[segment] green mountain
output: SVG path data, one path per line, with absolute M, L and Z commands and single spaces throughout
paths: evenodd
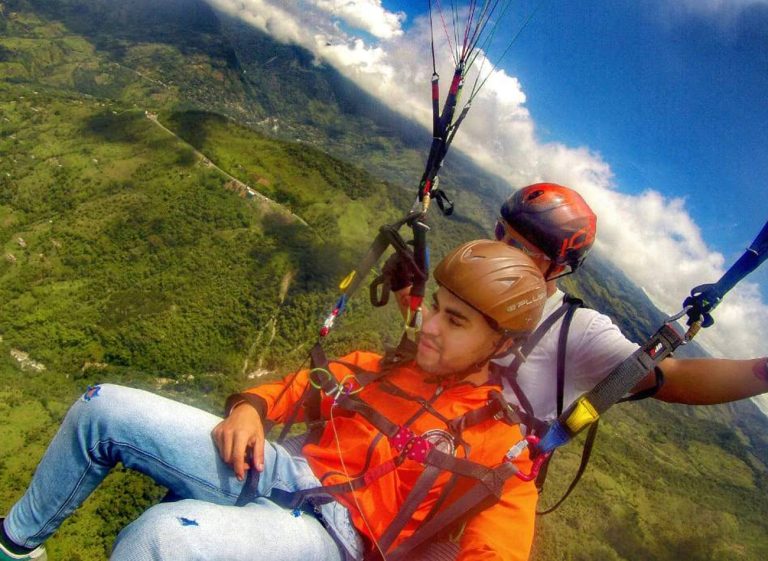
M 229 392 L 299 366 L 337 296 L 335 286 L 364 252 L 378 225 L 399 218 L 410 205 L 430 135 L 380 105 L 330 68 L 316 65 L 309 55 L 217 14 L 201 1 L 0 0 L 0 436 L 0 513 L 19 496 L 69 403 L 88 385 L 108 380 L 148 388 L 217 412 Z M 721 407 L 689 408 L 652 402 L 613 409 L 604 423 L 596 454 L 580 487 L 558 513 L 540 519 L 535 560 L 765 559 L 768 479 L 768 421 L 748 402 Z M 116 532 L 163 491 L 127 470 L 118 472 L 48 544 L 51 559 L 105 560 Z M 443 184 L 457 200 L 458 217 L 432 219 L 433 261 L 459 240 L 484 236 L 505 185 L 453 152 L 445 166 Z M 614 318 L 637 341 L 651 333 L 663 316 L 618 270 L 592 257 L 579 279 L 567 279 L 567 288 Z M 327 343 L 331 354 L 359 347 L 378 348 L 398 335 L 399 323 L 393 310 L 373 310 L 362 293 L 352 303 Z M 543 502 L 551 502 L 575 470 L 579 448 L 572 445 L 556 458 Z

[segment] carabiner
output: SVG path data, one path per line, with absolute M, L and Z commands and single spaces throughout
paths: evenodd
M 504 461 L 509 462 L 513 461 L 516 457 L 520 455 L 525 448 L 531 448 L 535 447 L 539 444 L 540 438 L 534 435 L 528 435 L 509 450 L 505 456 Z M 546 453 L 540 453 L 533 461 L 531 469 L 529 473 L 518 471 L 515 476 L 524 481 L 533 481 L 538 475 L 542 466 L 550 456 L 551 452 Z

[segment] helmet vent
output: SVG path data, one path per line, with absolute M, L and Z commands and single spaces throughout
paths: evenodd
M 539 197 L 544 194 L 544 190 L 536 190 L 529 194 L 526 198 L 527 201 L 531 201 Z
M 474 248 L 469 248 L 463 255 L 464 260 L 468 261 L 481 260 L 486 259 L 486 256 L 480 253 L 476 253 L 471 250 Z
M 508 277 L 497 279 L 497 282 L 502 284 L 506 286 L 507 287 L 511 287 L 518 283 L 520 279 L 520 275 L 516 276 Z

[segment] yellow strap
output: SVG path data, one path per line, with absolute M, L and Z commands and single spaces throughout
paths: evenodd
M 342 280 L 338 288 L 342 291 L 346 290 L 352 282 L 356 276 L 356 270 L 353 270 Z

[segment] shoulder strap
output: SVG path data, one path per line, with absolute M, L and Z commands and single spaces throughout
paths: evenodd
M 494 366 L 494 375 L 507 379 L 508 384 L 516 396 L 522 408 L 529 418 L 534 419 L 535 413 L 529 399 L 522 390 L 517 381 L 517 374 L 520 367 L 530 353 L 557 321 L 567 313 L 572 307 L 567 294 L 563 304 L 546 318 L 526 340 L 510 364 L 505 367 L 499 366 Z M 526 423 L 531 429 L 531 423 Z
M 567 341 L 572 319 L 576 309 L 583 305 L 583 301 L 566 293 L 562 308 L 566 308 L 560 330 L 558 342 L 557 359 L 557 414 L 558 418 L 562 414 L 563 408 L 565 373 L 565 360 L 567 348 Z
M 562 413 L 563 409 L 565 378 L 565 362 L 567 351 L 567 343 L 571 322 L 576 309 L 583 305 L 583 301 L 566 293 L 563 306 L 567 308 L 564 314 L 559 334 L 557 354 L 557 382 L 556 405 L 558 418 Z M 536 514 L 547 514 L 555 510 L 569 495 L 577 485 L 588 463 L 598 426 L 594 426 L 594 430 L 591 428 L 583 449 L 581 462 L 576 474 L 564 495 L 557 502 L 553 507 Z M 548 470 L 549 464 L 549 458 L 540 471 L 536 479 L 536 485 L 540 493 L 542 493 Z
M 548 316 L 525 341 L 520 350 L 520 353 L 524 360 L 543 337 L 551 328 L 569 309 L 573 304 L 570 296 L 566 294 L 561 306 Z M 578 299 L 573 299 L 578 301 Z

